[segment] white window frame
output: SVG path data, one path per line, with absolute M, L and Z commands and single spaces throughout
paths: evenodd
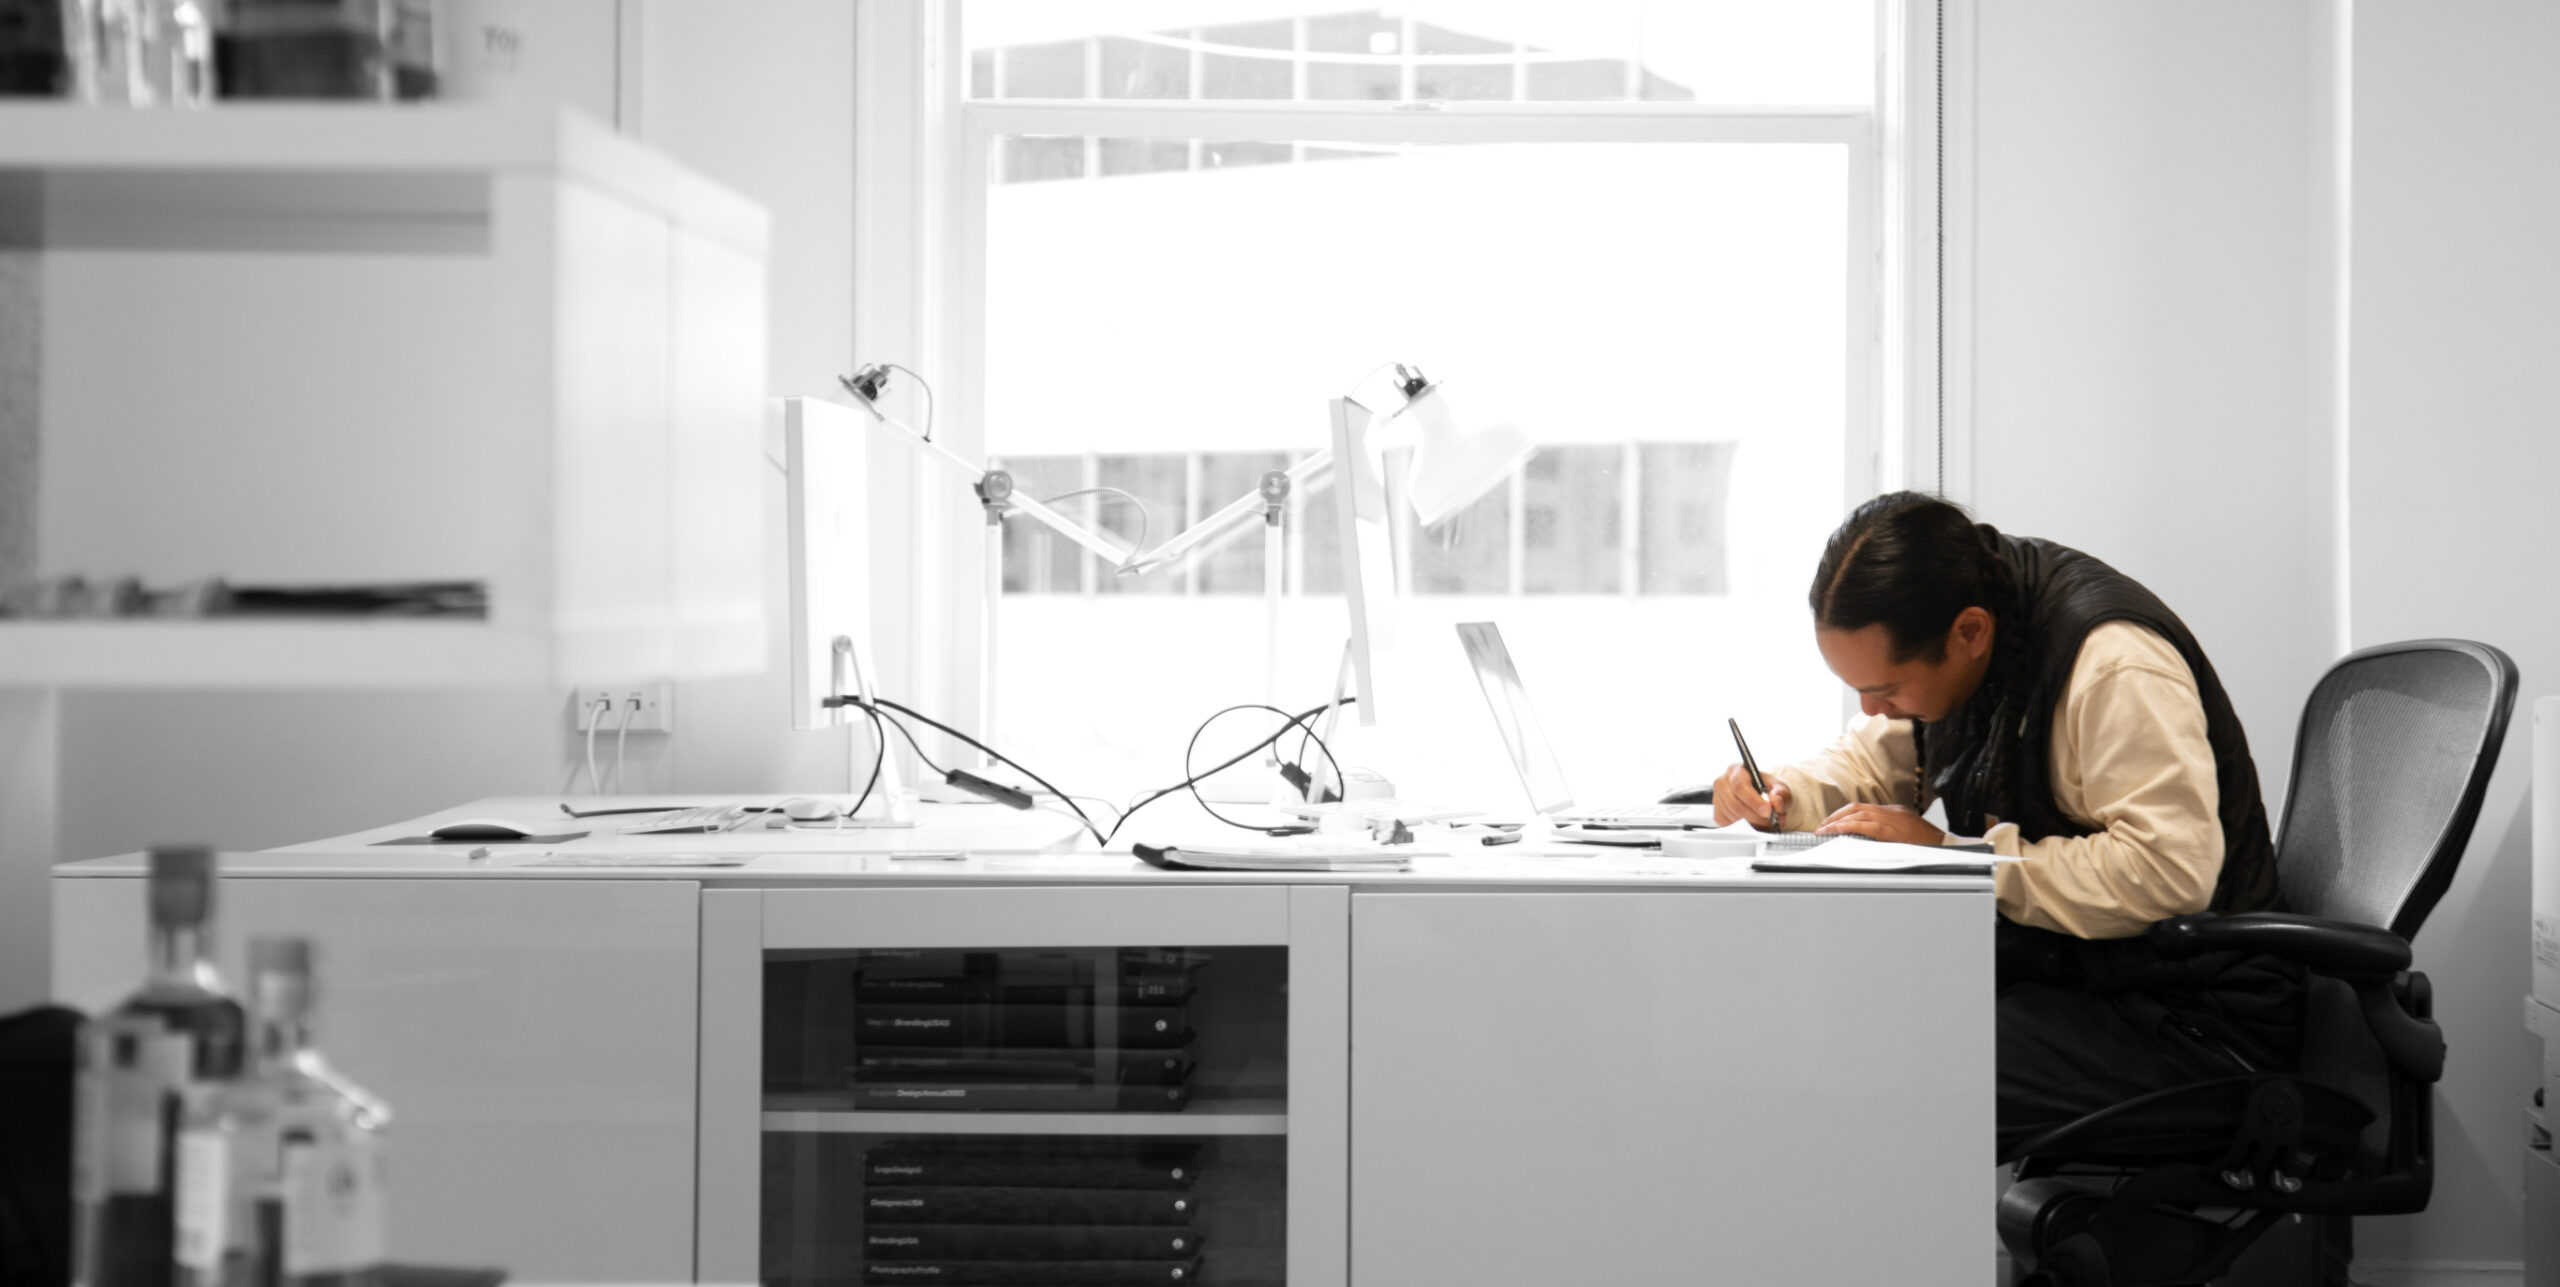
M 1943 363 L 1942 257 L 1952 265 L 1961 253 L 1940 217 L 1950 179 L 1940 168 L 1942 70 L 1951 60 L 1943 36 L 1963 18 L 1945 11 L 1968 0 L 1878 0 L 1877 107 L 1743 108 L 1685 103 L 1265 103 L 1248 100 L 967 101 L 968 62 L 956 0 L 863 0 L 857 21 L 855 335 L 860 361 L 897 360 L 929 374 L 936 394 L 937 439 L 966 458 L 982 461 L 988 164 L 998 136 L 1023 135 L 1231 141 L 1315 139 L 1403 146 L 1517 142 L 1796 143 L 1841 145 L 1848 155 L 1843 506 L 1890 487 L 1911 486 L 1964 499 L 1971 475 L 1969 434 L 1951 441 L 1952 399 L 1971 385 Z M 915 545 L 878 541 L 873 583 L 882 667 L 892 690 L 912 692 L 965 729 L 981 727 L 982 513 L 965 486 L 919 459 L 874 481 L 882 530 L 917 532 Z

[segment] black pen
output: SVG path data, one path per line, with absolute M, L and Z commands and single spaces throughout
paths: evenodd
M 1768 801 L 1769 789 L 1766 780 L 1757 765 L 1738 726 L 1738 721 L 1729 717 L 1728 726 L 1751 784 L 1764 800 Z M 1780 822 L 1774 802 L 1770 802 L 1769 823 L 1772 830 L 1779 830 Z

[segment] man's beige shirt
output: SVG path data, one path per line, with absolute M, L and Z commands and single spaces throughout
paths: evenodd
M 1994 883 L 1999 911 L 2016 922 L 2088 938 L 2127 937 L 2166 917 L 2205 910 L 2212 896 L 2223 857 L 2217 782 L 2201 699 L 2191 672 L 2169 642 L 2146 628 L 2118 621 L 2094 629 L 2085 639 L 2052 721 L 2050 770 L 2055 802 L 2069 819 L 2094 829 L 2089 836 L 2022 841 L 2015 823 L 1994 821 L 1986 834 L 1996 852 L 2024 859 L 1997 865 Z M 1817 757 L 1775 771 L 1793 790 L 1786 829 L 1811 830 L 1835 809 L 1852 802 L 1910 805 L 1917 799 L 1917 758 L 1909 722 L 1868 716 Z

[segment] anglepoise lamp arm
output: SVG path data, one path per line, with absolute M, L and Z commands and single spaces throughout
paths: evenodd
M 1083 525 L 1037 500 L 1015 490 L 1010 473 L 974 464 L 902 421 L 885 413 L 876 400 L 886 386 L 887 372 L 879 366 L 866 366 L 851 377 L 840 377 L 840 383 L 852 396 L 851 402 L 884 426 L 898 431 L 930 456 L 964 476 L 989 512 L 989 525 L 999 525 L 1004 514 L 1017 511 L 1039 522 L 1119 567 L 1126 565 L 1135 551 L 1129 542 Z
M 1330 444 L 1283 470 L 1265 471 L 1253 489 L 1166 540 L 1142 551 L 1119 537 L 1091 528 L 1016 490 L 1010 472 L 972 463 L 879 407 L 892 367 L 873 363 L 839 380 L 853 404 L 968 480 L 985 513 L 985 646 L 981 660 L 982 718 L 988 735 L 994 733 L 998 603 L 1002 594 L 1002 523 L 1010 513 L 1024 514 L 1105 560 L 1121 576 L 1143 575 L 1208 556 L 1245 534 L 1259 517 L 1264 535 L 1266 701 L 1279 705 L 1280 606 L 1283 587 L 1286 513 L 1292 495 L 1314 493 L 1333 483 L 1339 462 Z M 1392 494 L 1405 490 L 1404 469 L 1390 469 L 1391 502 L 1410 499 L 1426 523 L 1435 523 L 1514 471 L 1529 452 L 1527 438 L 1515 428 L 1498 425 L 1490 434 L 1459 434 L 1436 384 L 1414 367 L 1390 362 L 1365 375 L 1353 391 L 1392 366 L 1396 403 L 1369 420 L 1373 447 L 1411 452 L 1415 489 L 1409 499 Z M 1425 507 L 1426 489 L 1418 485 L 1433 479 L 1459 484 L 1429 488 L 1438 508 Z
M 1246 529 L 1252 517 L 1262 517 L 1267 527 L 1280 525 L 1283 507 L 1293 493 L 1315 494 L 1331 483 L 1335 465 L 1334 448 L 1328 445 L 1283 470 L 1266 471 L 1255 488 L 1206 516 L 1186 530 L 1142 552 L 1118 570 L 1121 575 L 1140 575 L 1171 564 L 1217 552 Z M 1412 367 L 1395 362 L 1395 390 L 1404 402 L 1378 415 L 1377 425 L 1390 424 L 1437 386 Z

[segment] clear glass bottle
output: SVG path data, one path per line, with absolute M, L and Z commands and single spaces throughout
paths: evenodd
M 189 1092 L 238 1075 L 244 1060 L 245 1012 L 224 991 L 210 961 L 215 866 L 212 851 L 199 847 L 158 847 L 151 852 L 148 888 L 150 971 L 144 986 L 123 1004 L 85 1024 L 81 1035 L 75 1137 L 75 1286 L 80 1287 L 170 1287 L 172 1263 L 177 1125 Z
M 392 1115 L 386 1105 L 332 1069 L 312 1044 L 315 989 L 309 939 L 259 937 L 250 941 L 252 1037 L 249 1067 L 241 1078 L 192 1098 L 183 1120 L 180 1145 L 176 1287 L 371 1287 L 384 1257 L 383 1137 Z

